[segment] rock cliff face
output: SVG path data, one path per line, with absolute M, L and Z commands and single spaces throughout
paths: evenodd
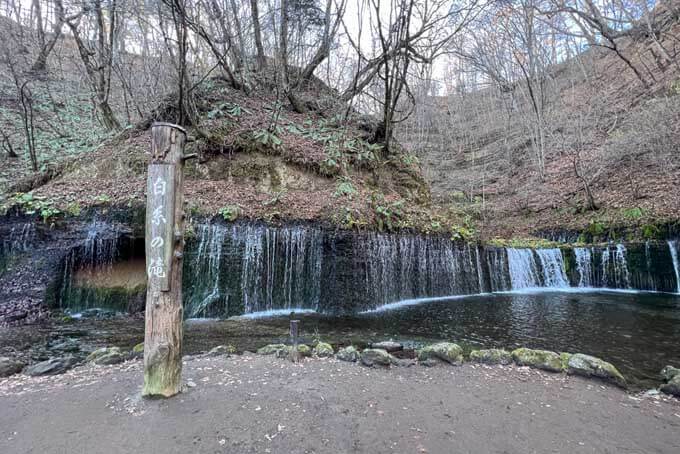
M 319 223 L 285 223 L 276 225 L 250 221 L 227 222 L 198 218 L 191 219 L 184 259 L 184 311 L 187 318 L 223 317 L 269 311 L 289 312 L 303 310 L 334 314 L 348 314 L 373 310 L 406 300 L 546 287 L 561 290 L 571 287 L 592 288 L 637 289 L 677 292 L 680 264 L 675 259 L 680 253 L 676 241 L 584 247 L 536 249 L 467 244 L 453 241 L 447 236 L 410 233 L 384 233 L 341 230 Z M 146 274 L 143 252 L 144 240 L 136 235 L 141 226 L 122 212 L 93 213 L 87 222 L 81 218 L 52 225 L 34 224 L 21 217 L 6 217 L 0 223 L 0 232 L 25 232 L 12 242 L 4 241 L 2 259 L 5 268 L 0 277 L 0 322 L 6 324 L 29 323 L 47 315 L 48 308 L 66 311 L 72 315 L 97 311 L 138 312 L 144 309 Z

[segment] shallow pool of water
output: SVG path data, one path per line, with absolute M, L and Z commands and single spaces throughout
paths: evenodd
M 337 345 L 357 344 L 362 346 L 379 340 L 394 339 L 417 346 L 428 342 L 448 340 L 462 344 L 466 349 L 500 347 L 511 349 L 522 346 L 595 355 L 613 363 L 637 387 L 657 386 L 659 381 L 658 373 L 667 363 L 680 367 L 680 295 L 656 293 L 592 292 L 541 292 L 491 294 L 450 298 L 397 306 L 390 309 L 344 317 L 336 317 L 305 313 L 293 314 L 300 321 L 300 331 L 305 343 L 321 339 Z M 126 317 L 115 317 L 107 319 L 85 319 L 48 326 L 13 328 L 0 333 L 0 350 L 24 349 L 60 338 L 77 338 L 86 347 L 109 345 L 130 347 L 143 340 L 143 320 Z M 191 354 L 207 350 L 219 344 L 233 344 L 240 350 L 253 350 L 268 343 L 286 341 L 290 314 L 262 318 L 242 317 L 225 320 L 188 320 L 185 324 L 185 353 Z

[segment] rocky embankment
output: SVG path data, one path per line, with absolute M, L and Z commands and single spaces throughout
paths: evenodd
M 409 367 L 418 365 L 426 367 L 445 366 L 460 366 L 465 363 L 476 364 L 527 367 L 553 373 L 561 373 L 595 379 L 627 390 L 628 385 L 624 377 L 613 364 L 587 354 L 520 348 L 510 351 L 502 349 L 487 349 L 473 350 L 466 354 L 462 347 L 453 342 L 442 342 L 426 345 L 418 349 L 409 349 L 394 341 L 384 341 L 371 344 L 362 350 L 352 345 L 340 348 L 336 351 L 331 344 L 318 341 L 313 345 L 300 344 L 295 347 L 284 344 L 268 344 L 256 350 L 258 355 L 289 359 L 295 362 L 302 361 L 306 358 L 335 358 L 341 361 L 355 363 L 374 368 Z M 118 364 L 131 359 L 140 358 L 143 354 L 143 343 L 137 344 L 130 352 L 117 347 L 104 347 L 91 351 L 82 351 L 78 342 L 72 339 L 49 346 L 40 361 L 34 361 L 30 364 L 23 360 L 10 357 L 0 357 L 0 378 L 20 373 L 31 376 L 56 375 L 61 374 L 80 364 L 107 365 Z M 680 369 L 668 365 L 659 373 L 663 383 L 658 390 L 680 398 Z M 220 345 L 207 352 L 204 356 L 232 355 L 236 353 L 236 348 L 230 345 Z

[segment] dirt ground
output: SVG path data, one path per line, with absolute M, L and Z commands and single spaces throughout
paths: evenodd
M 141 364 L 139 360 L 116 366 L 83 366 L 61 376 L 38 378 L 16 376 L 0 380 L 0 453 L 423 453 L 680 453 L 680 401 L 666 396 L 633 395 L 598 382 L 512 366 L 396 367 L 389 370 L 370 369 L 332 359 L 310 359 L 299 365 L 270 357 L 244 355 L 229 357 L 192 357 L 185 360 L 184 379 L 188 386 L 183 394 L 168 400 L 149 400 L 140 398 Z

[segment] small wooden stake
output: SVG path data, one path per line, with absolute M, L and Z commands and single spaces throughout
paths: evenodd
M 290 360 L 293 362 L 299 362 L 298 339 L 298 334 L 299 320 L 290 320 L 290 334 L 292 342 L 292 349 L 290 355 Z
M 145 322 L 144 377 L 143 395 L 169 397 L 181 392 L 183 306 L 182 301 L 182 259 L 184 242 L 183 183 L 184 146 L 186 139 L 186 131 L 177 125 L 165 123 L 155 123 L 152 127 L 152 156 L 149 166 L 147 189 L 146 228 L 147 293 Z

